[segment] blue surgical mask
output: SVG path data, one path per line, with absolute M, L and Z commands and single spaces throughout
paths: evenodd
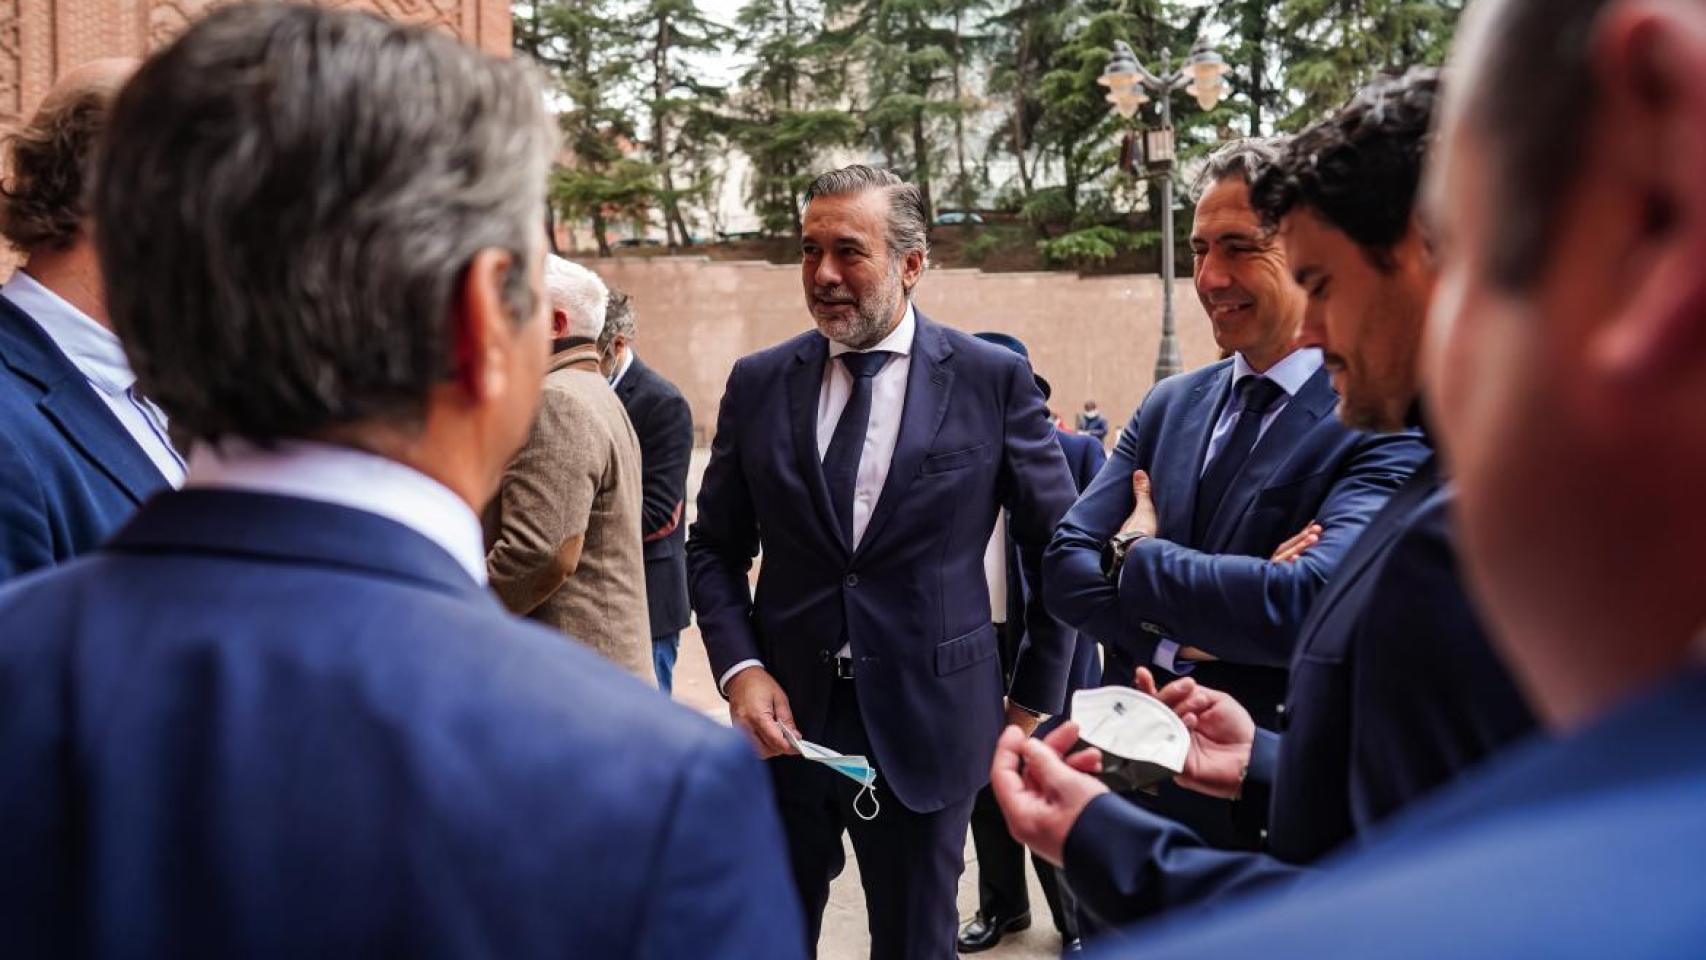
M 786 741 L 805 759 L 820 763 L 860 784 L 862 788 L 853 803 L 854 812 L 864 820 L 871 821 L 880 813 L 880 805 L 874 791 L 877 773 L 866 757 L 859 755 L 849 756 L 800 738 L 785 726 L 779 725 Z M 871 811 L 868 816 L 861 808 L 861 802 L 868 795 L 870 799 Z

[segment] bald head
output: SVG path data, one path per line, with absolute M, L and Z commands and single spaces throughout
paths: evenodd
M 69 249 L 83 235 L 85 182 L 111 103 L 137 65 L 137 60 L 112 58 L 86 62 L 66 72 L 50 90 L 27 125 L 6 139 L 4 168 L 9 173 L 0 191 L 0 234 L 15 247 L 29 255 Z

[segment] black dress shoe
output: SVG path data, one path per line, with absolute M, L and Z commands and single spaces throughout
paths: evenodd
M 985 951 L 996 946 L 1005 934 L 1026 930 L 1031 924 L 1030 912 L 1026 912 L 1010 918 L 987 917 L 980 911 L 960 932 L 957 941 L 958 951 L 963 954 Z

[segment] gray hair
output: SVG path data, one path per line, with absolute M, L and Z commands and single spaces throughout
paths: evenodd
M 1229 141 L 1218 148 L 1210 155 L 1193 183 L 1191 194 L 1193 202 L 1199 201 L 1211 187 L 1225 180 L 1236 179 L 1248 185 L 1254 184 L 1279 158 L 1285 138 L 1275 137 L 1262 138 L 1248 137 Z
M 608 292 L 602 280 L 589 269 L 553 254 L 546 256 L 546 286 L 552 307 L 563 311 L 570 318 L 566 336 L 596 339 L 604 328 Z
M 631 345 L 637 338 L 637 320 L 630 296 L 619 291 L 610 290 L 605 315 L 604 327 L 598 338 L 598 347 L 601 352 L 607 352 L 610 345 L 617 336 L 622 336 Z
M 902 257 L 913 251 L 922 252 L 928 267 L 927 215 L 921 191 L 916 185 L 906 182 L 890 171 L 861 164 L 855 164 L 819 175 L 806 190 L 804 202 L 808 206 L 815 197 L 881 190 L 889 200 L 887 242 L 891 256 Z
M 368 14 L 300 5 L 257 3 L 222 7 L 196 23 L 141 68 L 114 105 L 91 206 L 111 315 L 144 390 L 194 438 L 238 436 L 257 441 L 320 435 L 335 427 L 373 421 L 410 429 L 423 419 L 433 387 L 453 374 L 458 360 L 453 324 L 458 289 L 478 252 L 496 249 L 513 258 L 502 294 L 518 325 L 537 316 L 530 272 L 542 246 L 546 174 L 556 141 L 538 81 L 524 64 L 483 54 L 441 33 Z
M 1529 287 L 1543 268 L 1569 188 L 1580 171 L 1588 133 L 1582 121 L 1599 103 L 1596 79 L 1589 62 L 1594 27 L 1610 0 L 1511 0 L 1497 7 L 1481 28 L 1485 33 L 1483 73 L 1464 96 L 1470 105 L 1466 116 L 1487 140 L 1486 158 L 1491 171 L 1489 182 L 1499 184 L 1489 257 L 1492 281 L 1517 293 Z

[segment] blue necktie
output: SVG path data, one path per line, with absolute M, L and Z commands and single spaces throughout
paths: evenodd
M 1244 466 L 1259 437 L 1262 423 L 1268 410 L 1285 392 L 1271 380 L 1259 375 L 1247 376 L 1238 383 L 1233 402 L 1239 404 L 1239 417 L 1230 436 L 1211 462 L 1199 481 L 1193 521 L 1194 543 L 1198 548 L 1206 548 L 1206 535 L 1227 491 Z
M 845 352 L 838 357 L 852 377 L 852 391 L 839 419 L 822 462 L 822 467 L 831 503 L 845 542 L 850 549 L 853 545 L 853 504 L 858 469 L 871 413 L 873 378 L 893 354 L 889 351 Z

